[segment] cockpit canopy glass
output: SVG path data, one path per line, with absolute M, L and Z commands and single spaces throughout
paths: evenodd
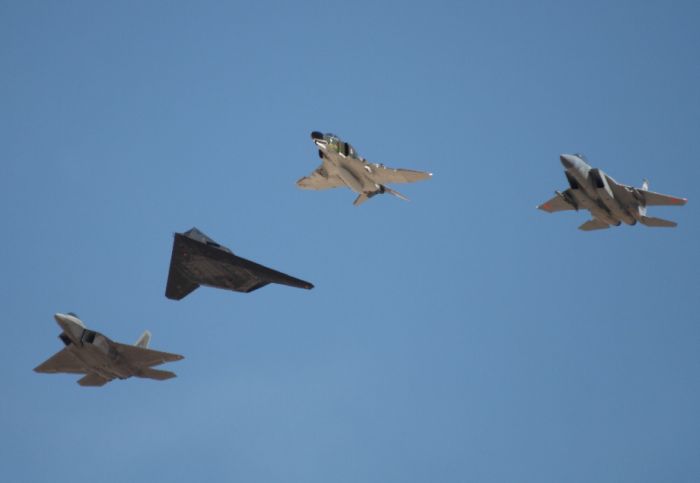
M 575 153 L 575 157 L 576 156 L 581 159 L 587 162 L 588 161 L 586 157 L 583 153 Z

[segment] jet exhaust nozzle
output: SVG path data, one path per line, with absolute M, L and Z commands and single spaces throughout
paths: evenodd
M 311 138 L 315 140 L 321 140 L 323 139 L 323 135 L 322 133 L 317 131 L 313 131 L 311 134 Z

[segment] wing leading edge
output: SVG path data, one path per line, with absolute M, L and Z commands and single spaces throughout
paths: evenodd
M 570 193 L 570 188 L 563 193 L 557 192 L 554 197 L 538 206 L 537 208 L 550 213 L 559 212 L 559 211 L 576 210 L 576 206 L 566 198 L 571 198 Z
M 82 362 L 72 354 L 70 350 L 66 347 L 52 356 L 34 369 L 35 372 L 42 373 L 63 373 L 84 374 L 88 372 Z
M 399 169 L 389 168 L 383 165 L 379 164 L 368 163 L 367 165 L 371 170 L 371 176 L 374 181 L 379 184 L 398 183 L 409 183 L 429 179 L 432 177 L 432 173 L 400 168 Z
M 339 176 L 329 175 L 323 164 L 308 176 L 302 178 L 297 181 L 297 186 L 304 189 L 317 190 L 323 190 L 346 186 L 345 184 Z

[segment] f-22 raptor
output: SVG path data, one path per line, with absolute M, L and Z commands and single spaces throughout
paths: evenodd
M 302 189 L 321 190 L 345 186 L 359 194 L 353 204 L 358 206 L 377 194 L 389 193 L 403 200 L 409 200 L 403 195 L 385 185 L 388 183 L 408 183 L 432 178 L 432 173 L 403 169 L 396 169 L 388 168 L 381 164 L 367 162 L 364 158 L 360 157 L 352 146 L 335 135 L 329 133 L 325 134 L 315 131 L 311 133 L 312 140 L 316 144 L 322 163 L 312 174 L 297 181 L 297 185 Z
M 71 313 L 65 314 L 58 313 L 53 316 L 63 331 L 59 336 L 65 347 L 33 370 L 40 373 L 64 373 L 87 374 L 76 382 L 82 386 L 102 386 L 116 378 L 125 379 L 132 376 L 160 380 L 170 379 L 177 376 L 172 372 L 154 369 L 151 366 L 183 359 L 181 355 L 152 350 L 148 348 L 151 334 L 146 330 L 133 346 L 115 342 L 100 333 L 87 329 L 84 324 L 76 315 Z
M 634 225 L 638 222 L 650 227 L 676 227 L 677 223 L 659 218 L 646 216 L 647 207 L 659 205 L 681 206 L 686 204 L 687 199 L 652 192 L 648 190 L 648 183 L 645 179 L 641 188 L 637 188 L 620 184 L 601 170 L 590 166 L 582 155 L 561 154 L 560 160 L 565 169 L 565 174 L 571 188 L 562 192 L 556 191 L 555 197 L 537 207 L 551 213 L 560 211 L 585 209 L 589 211 L 593 217 L 578 228 L 585 231 L 608 229 L 611 225 L 618 226 L 623 222 L 628 225 Z

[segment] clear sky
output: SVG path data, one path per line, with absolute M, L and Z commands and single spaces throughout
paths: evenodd
M 700 225 L 697 208 L 700 201 L 700 5 L 697 1 L 261 2 L 46 2 L 0 0 L 0 297 L 4 326 L 0 356 L 0 480 L 11 482 L 237 481 L 244 482 L 700 482 Z M 75 376 L 34 374 L 31 369 L 61 348 L 53 313 L 75 311 L 89 326 L 118 341 L 133 342 L 146 327 L 153 332 L 152 348 L 184 354 L 186 359 L 162 367 L 179 375 L 168 382 L 128 379 L 98 389 L 78 387 Z M 690 199 L 686 208 L 651 208 L 649 214 L 679 221 L 675 231 L 627 226 L 588 234 L 575 229 L 588 218 L 585 213 L 546 214 L 534 207 L 567 186 L 558 155 L 579 151 L 620 182 L 639 186 L 646 176 L 653 190 Z M 248 295 L 202 288 L 178 303 L 163 297 L 173 235 L 195 226 L 241 255 L 316 284 L 312 292 L 274 285 Z M 396 186 L 411 202 L 380 195 L 356 209 L 350 190 L 302 191 L 294 183 L 320 164 L 309 134 L 313 130 L 336 132 L 370 161 L 434 172 L 432 181 Z

